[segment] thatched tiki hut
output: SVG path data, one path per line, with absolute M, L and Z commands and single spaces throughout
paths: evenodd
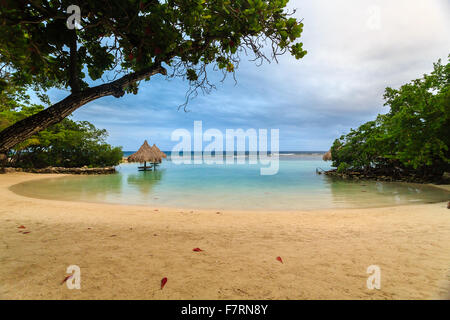
M 158 154 L 160 154 L 162 158 L 167 158 L 167 155 L 163 152 L 154 144 L 151 148 Z
M 323 160 L 326 161 L 332 161 L 332 157 L 331 150 L 329 151 L 323 155 Z
M 146 140 L 136 153 L 133 154 L 128 157 L 128 162 L 133 162 L 144 163 L 144 167 L 139 167 L 139 170 L 142 171 L 152 170 L 152 168 L 156 168 L 157 165 L 162 162 L 162 158 L 166 158 L 166 155 L 157 148 L 156 146 L 150 147 Z M 147 163 L 148 161 L 151 165 L 147 168 Z

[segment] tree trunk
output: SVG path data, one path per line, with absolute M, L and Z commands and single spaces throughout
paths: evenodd
M 4 153 L 0 153 L 0 173 L 3 173 L 4 171 L 5 166 L 6 168 L 7 162 L 7 155 Z
M 7 154 L 7 152 L 17 144 L 24 141 L 40 131 L 45 129 L 61 121 L 66 117 L 82 106 L 94 100 L 111 95 L 118 98 L 124 95 L 125 88 L 139 81 L 159 73 L 166 75 L 166 70 L 160 66 L 154 66 L 149 68 L 130 74 L 112 82 L 87 89 L 77 93 L 73 93 L 61 101 L 40 112 L 18 122 L 0 132 L 0 161 L 2 158 L 1 154 Z

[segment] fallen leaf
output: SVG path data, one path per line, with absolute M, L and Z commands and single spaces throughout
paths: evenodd
M 193 251 L 196 252 L 202 252 L 203 250 L 199 248 L 194 248 Z
M 163 289 L 166 284 L 168 279 L 165 277 L 161 280 L 161 291 Z
M 29 234 L 31 232 L 29 231 L 25 232 L 21 233 L 23 234 Z
M 282 263 L 283 263 L 283 262 L 282 258 L 278 256 L 276 259 L 278 261 Z
M 68 277 L 67 275 L 61 283 L 61 286 L 63 284 L 73 276 L 74 275 L 68 275 Z
M 22 225 L 17 228 L 21 229 L 25 229 L 26 227 Z

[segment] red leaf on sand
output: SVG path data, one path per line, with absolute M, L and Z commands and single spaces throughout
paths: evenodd
M 283 263 L 283 262 L 282 258 L 278 256 L 276 259 L 278 261 L 282 263 Z
M 61 283 L 61 286 L 63 284 L 73 276 L 74 275 L 68 275 L 68 277 L 67 275 Z
M 25 232 L 21 233 L 23 234 L 29 234 L 31 232 L 29 231 Z
M 21 229 L 25 229 L 26 227 L 22 225 L 17 228 Z
M 161 280 L 161 290 L 162 290 L 167 282 L 168 279 L 165 277 Z
M 193 251 L 196 252 L 202 252 L 203 250 L 199 248 L 194 248 Z

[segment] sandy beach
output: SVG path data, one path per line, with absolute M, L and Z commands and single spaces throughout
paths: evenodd
M 44 179 L 55 175 L 13 173 L 0 175 L 0 299 L 448 299 L 450 287 L 450 210 L 442 203 L 367 209 L 348 209 L 296 212 L 274 212 L 204 211 L 44 200 L 22 197 L 9 190 L 10 185 L 34 179 Z M 62 283 L 69 265 L 78 265 L 81 269 L 81 290 L 70 290 Z M 367 269 L 371 264 L 381 267 L 381 290 L 369 290 L 366 285 Z M 162 277 L 169 279 L 162 291 L 160 284 Z M 197 247 L 205 251 L 192 252 Z M 284 263 L 276 260 L 279 255 Z

